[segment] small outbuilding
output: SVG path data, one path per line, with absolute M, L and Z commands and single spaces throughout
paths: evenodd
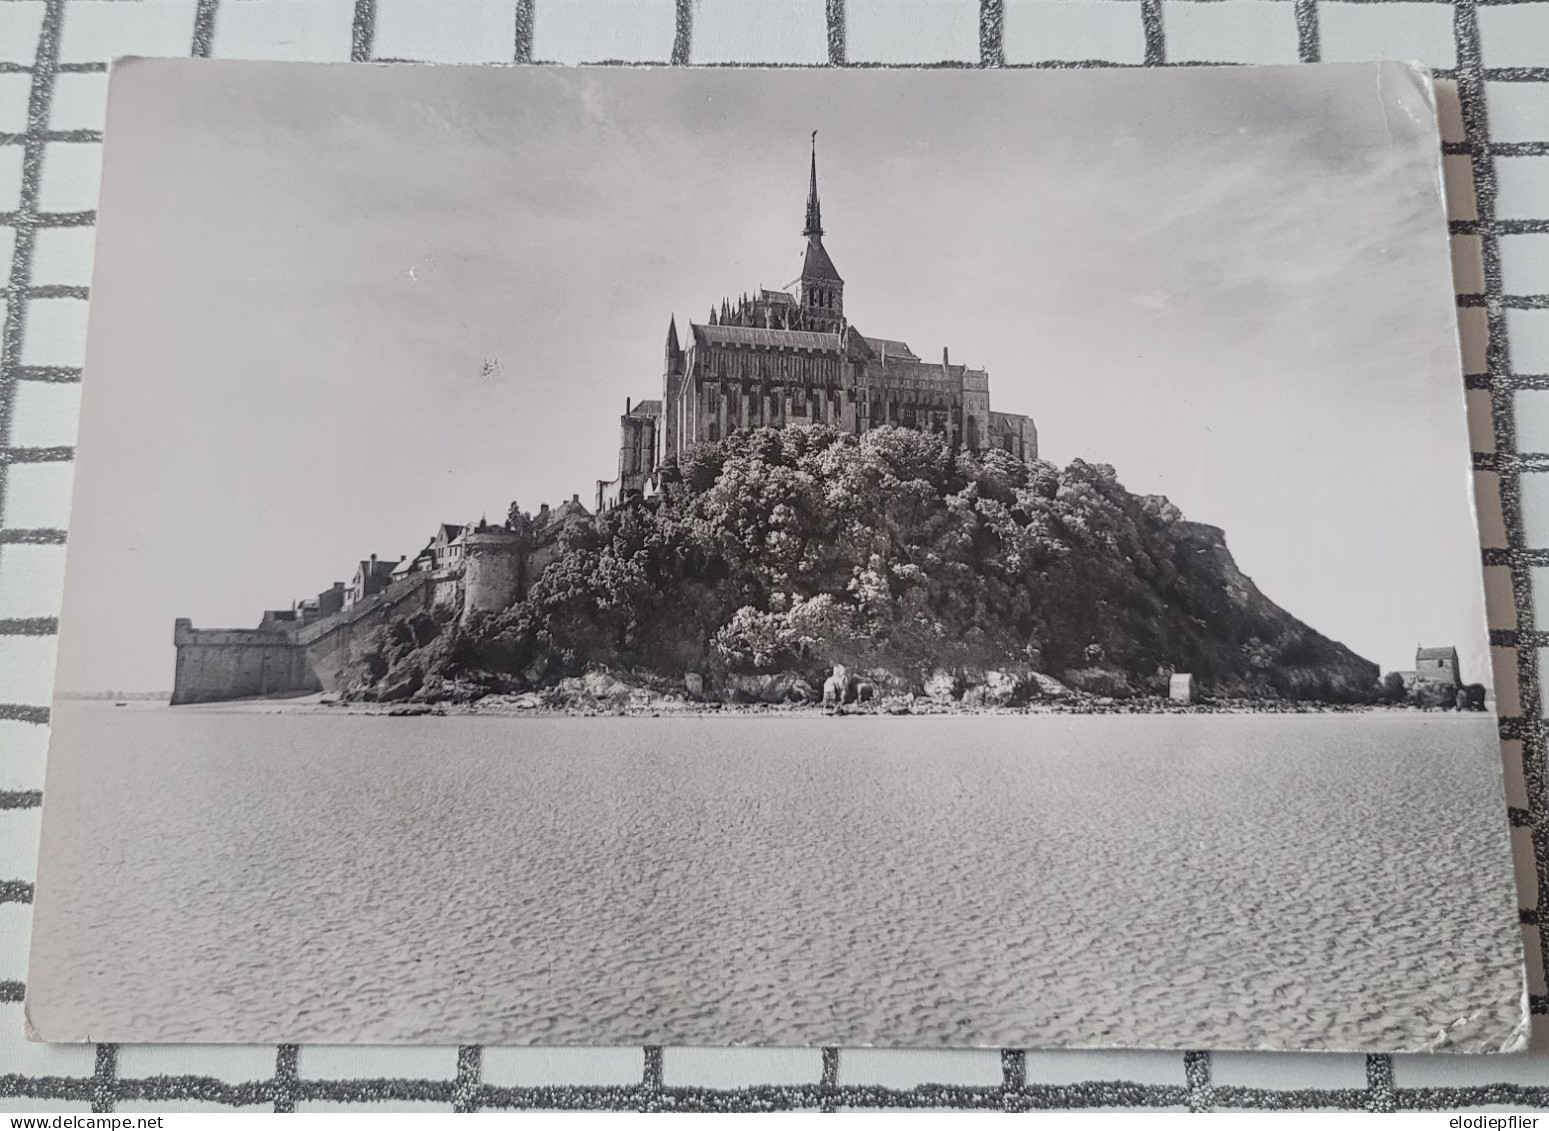
M 1193 703 L 1195 699 L 1195 687 L 1192 673 L 1175 673 L 1170 677 L 1169 697 L 1172 702 Z
M 1459 657 L 1455 646 L 1417 648 L 1415 673 L 1417 682 L 1425 684 L 1446 685 L 1455 688 L 1462 685 Z

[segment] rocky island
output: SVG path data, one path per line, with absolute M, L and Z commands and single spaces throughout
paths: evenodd
M 1062 469 L 1040 458 L 1033 417 L 992 408 L 988 370 L 920 357 L 901 339 L 864 336 L 847 317 L 846 286 L 825 246 L 814 142 L 805 215 L 801 275 L 790 291 L 762 288 L 718 305 L 680 341 L 676 318 L 669 317 L 659 398 L 624 402 L 616 479 L 597 481 L 594 511 L 572 501 L 531 515 L 513 503 L 504 524 L 443 524 L 414 558 L 362 560 L 353 580 L 265 616 L 257 629 L 209 630 L 178 621 L 175 703 L 325 692 L 346 702 L 441 705 L 514 697 L 525 710 L 612 710 L 655 703 L 889 705 L 929 701 L 938 709 L 1020 708 L 1035 702 L 1136 709 L 1168 703 L 1452 705 L 1457 681 L 1444 692 L 1379 683 L 1377 667 L 1277 606 L 1236 566 L 1221 529 L 1189 521 L 1165 497 L 1131 495 L 1110 466 L 1077 460 Z
M 1001 451 L 955 452 L 939 435 L 886 426 L 857 437 L 823 426 L 752 430 L 698 448 L 666 475 L 655 498 L 636 498 L 568 529 L 541 575 L 506 608 L 420 609 L 383 623 L 338 683 L 342 699 L 370 702 L 471 703 L 489 696 L 519 696 L 524 707 L 624 706 L 633 690 L 638 707 L 661 699 L 741 704 L 820 701 L 837 664 L 846 680 L 844 699 L 955 704 L 957 709 L 1096 700 L 1160 704 L 1175 673 L 1191 673 L 1198 698 L 1222 702 L 1363 704 L 1381 697 L 1378 668 L 1275 605 L 1236 567 L 1220 529 L 1187 521 L 1166 498 L 1128 493 L 1110 467 L 1077 461 L 1062 469 Z M 533 519 L 514 506 L 505 529 L 527 538 Z

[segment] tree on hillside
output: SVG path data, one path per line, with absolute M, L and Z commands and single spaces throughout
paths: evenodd
M 920 687 L 933 670 L 1037 669 L 1164 693 L 1169 672 L 1187 671 L 1218 693 L 1357 700 L 1374 694 L 1377 670 L 1273 605 L 1236 569 L 1219 531 L 1187 522 L 1166 498 L 1130 495 L 1110 467 L 1077 460 L 1064 469 L 993 450 L 980 455 L 953 450 L 942 435 L 886 426 L 857 436 L 819 425 L 749 431 L 694 448 L 679 464 L 665 467 L 658 497 L 632 500 L 567 535 L 559 556 L 514 609 L 469 626 L 470 647 L 482 669 L 544 679 L 593 664 L 661 673 L 798 673 L 810 679 L 837 661 L 893 684 Z

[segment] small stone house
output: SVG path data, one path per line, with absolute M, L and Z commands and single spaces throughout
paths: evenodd
M 1455 688 L 1462 685 L 1459 657 L 1455 647 L 1417 647 L 1415 666 L 1415 679 L 1418 684 L 1447 685 Z

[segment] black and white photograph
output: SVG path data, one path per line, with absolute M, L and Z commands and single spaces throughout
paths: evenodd
M 44 1041 L 1229 1049 L 1489 1053 L 1526 1047 L 1527 1000 L 1486 622 L 1433 78 L 1412 64 L 1067 70 L 364 66 L 131 59 L 113 65 L 26 1004 L 32 1035 Z

